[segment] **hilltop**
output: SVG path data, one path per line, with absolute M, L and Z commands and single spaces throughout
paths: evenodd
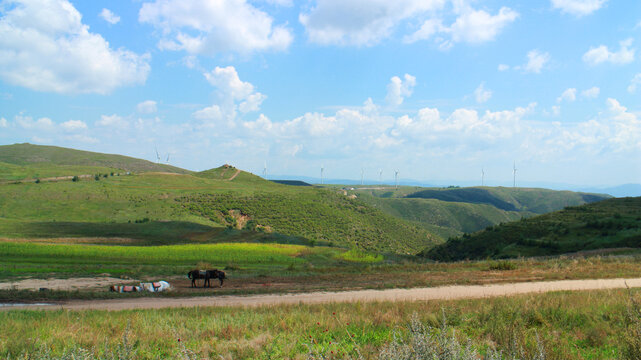
M 149 161 L 120 155 L 98 153 L 53 146 L 46 146 L 25 143 L 21 144 L 5 145 L 0 146 L 0 180 L 16 180 L 51 177 L 116 172 L 165 172 L 182 174 L 191 173 L 191 171 L 165 164 L 154 163 Z
M 621 247 L 641 247 L 641 197 L 634 198 L 616 198 L 585 205 L 568 207 L 562 210 L 514 222 L 489 227 L 474 234 L 469 234 L 449 240 L 445 243 L 424 251 L 423 255 L 433 260 L 446 261 L 469 259 L 504 258 L 527 256 L 539 256 L 560 254 L 579 251 Z

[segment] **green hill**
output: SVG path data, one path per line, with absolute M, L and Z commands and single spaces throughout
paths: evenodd
M 53 177 L 116 172 L 164 172 L 185 174 L 191 171 L 169 165 L 159 164 L 144 160 L 120 155 L 105 154 L 71 149 L 59 147 L 35 145 L 26 143 L 0 146 L 0 180 L 16 180 Z
M 562 210 L 514 222 L 493 226 L 476 233 L 449 240 L 445 243 L 424 251 L 423 255 L 434 260 L 447 261 L 467 259 L 506 258 L 524 256 L 539 256 L 559 254 L 578 251 L 620 247 L 641 247 L 641 197 L 634 198 L 616 198 L 579 206 L 568 207 Z
M 567 206 L 573 206 L 603 200 L 611 197 L 607 195 L 582 193 L 567 191 L 559 191 L 535 188 L 477 187 L 469 187 L 465 188 L 428 189 L 415 192 L 405 197 L 412 198 L 435 199 L 450 202 L 460 202 L 491 205 L 499 209 L 507 211 L 525 211 L 540 214 L 561 209 Z
M 87 223 L 97 224 L 93 237 L 131 237 L 138 224 L 141 231 L 149 232 L 148 222 L 168 222 L 201 224 L 211 228 L 234 228 L 249 231 L 283 234 L 305 238 L 310 241 L 348 247 L 354 246 L 371 250 L 404 253 L 416 253 L 421 249 L 434 244 L 438 239 L 423 228 L 384 213 L 357 199 L 351 199 L 332 190 L 309 187 L 295 187 L 273 183 L 241 171 L 231 182 L 228 177 L 216 180 L 202 176 L 156 173 L 147 173 L 125 176 L 111 176 L 94 180 L 10 184 L 0 185 L 0 237 L 65 236 L 80 237 L 87 236 Z M 168 243 L 161 231 L 155 243 Z M 171 238 L 181 237 L 172 232 Z

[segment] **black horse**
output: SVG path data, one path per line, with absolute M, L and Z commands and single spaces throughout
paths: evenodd
M 210 279 L 215 278 L 219 279 L 220 283 L 220 287 L 222 287 L 224 279 L 226 279 L 226 275 L 224 271 L 219 270 L 215 269 L 205 270 L 200 270 L 196 269 L 188 272 L 188 276 L 191 280 L 191 287 L 197 287 L 196 280 L 200 279 L 204 279 L 203 287 L 211 287 Z
M 206 270 L 205 280 L 203 286 L 207 285 L 207 287 L 211 287 L 210 280 L 211 279 L 218 279 L 220 282 L 219 288 L 223 286 L 224 279 L 226 279 L 226 275 L 225 272 L 217 269 L 214 269 L 210 270 Z

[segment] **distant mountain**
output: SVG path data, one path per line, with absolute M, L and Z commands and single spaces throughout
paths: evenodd
M 582 191 L 591 192 L 606 193 L 611 195 L 615 197 L 636 197 L 641 196 L 641 184 L 624 184 L 619 186 L 599 188 L 585 188 L 580 190 Z
M 568 207 L 562 210 L 518 221 L 492 226 L 473 234 L 467 234 L 423 251 L 422 255 L 431 259 L 442 261 L 448 261 L 468 259 L 501 258 L 553 255 L 579 251 L 621 247 L 641 247 L 641 196 L 631 198 L 616 198 L 579 206 Z

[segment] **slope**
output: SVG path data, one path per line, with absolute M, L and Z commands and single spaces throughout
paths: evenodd
M 476 233 L 449 240 L 445 243 L 424 251 L 423 255 L 434 260 L 445 261 L 468 259 L 501 258 L 550 255 L 587 250 L 620 247 L 641 247 L 641 197 L 634 198 L 616 198 L 579 206 L 569 207 L 562 210 L 514 222 L 491 227 Z
M 0 165 L 0 179 L 13 180 L 28 178 L 73 175 L 115 172 L 151 172 L 190 173 L 190 171 L 169 165 L 159 164 L 144 160 L 120 155 L 104 154 L 59 147 L 35 145 L 25 143 L 0 146 L 0 163 L 6 163 Z
M 416 253 L 421 249 L 434 244 L 438 239 L 424 229 L 386 214 L 357 199 L 350 199 L 332 190 L 309 187 L 293 187 L 274 183 L 241 171 L 233 181 L 215 180 L 201 176 L 154 173 L 146 173 L 87 180 L 50 183 L 28 183 L 0 185 L 0 236 L 25 237 L 29 234 L 46 232 L 47 226 L 56 227 L 56 236 L 83 236 L 73 231 L 79 228 L 75 223 L 96 223 L 108 237 L 126 236 L 120 229 L 124 223 L 142 224 L 155 221 L 169 221 L 201 224 L 209 227 L 232 228 L 277 233 L 303 237 L 313 241 L 348 247 L 354 246 L 371 250 L 404 253 Z M 67 224 L 68 234 L 58 225 L 61 221 Z M 113 224 L 113 231 L 109 231 L 109 224 Z M 167 243 L 159 238 L 158 243 Z M 127 228 L 128 234 L 134 230 Z

